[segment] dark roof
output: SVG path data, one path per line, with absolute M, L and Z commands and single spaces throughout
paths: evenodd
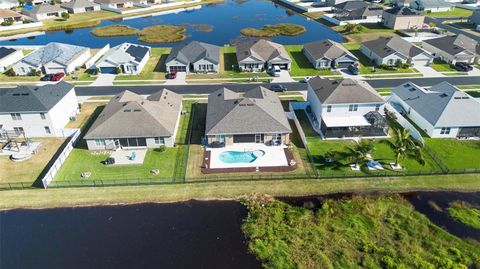
M 366 82 L 364 81 L 348 79 L 338 80 L 323 79 L 318 76 L 307 81 L 308 83 L 321 103 L 324 104 L 333 104 L 378 103 L 385 103 L 384 99 Z
M 425 51 L 409 42 L 397 36 L 393 36 L 391 37 L 383 37 L 373 40 L 365 42 L 362 44 L 368 48 L 380 57 L 382 58 L 397 52 L 407 57 L 414 57 L 425 52 Z
M 423 41 L 441 50 L 446 52 L 451 55 L 455 55 L 462 52 L 466 50 L 472 53 L 476 54 L 480 54 L 480 43 L 462 34 L 458 35 L 446 36 L 427 40 Z
M 16 52 L 16 50 L 12 48 L 0 47 L 0 59 L 5 57 L 15 52 Z
M 420 16 L 424 14 L 421 12 L 408 7 L 393 7 L 395 8 L 386 9 L 385 12 L 391 14 L 398 16 Z
M 348 55 L 350 57 L 355 60 L 359 60 L 351 52 L 344 48 L 341 44 L 336 42 L 329 39 L 323 39 L 325 40 L 316 41 L 308 43 L 304 45 L 304 49 L 317 60 L 325 57 L 332 60 Z
M 251 57 L 251 56 L 262 61 L 266 62 L 274 59 L 278 57 L 285 59 L 286 62 L 291 62 L 290 58 L 288 53 L 283 46 L 283 45 L 263 39 L 261 39 L 254 41 L 249 41 L 241 42 L 236 45 L 236 53 L 237 61 L 240 62 L 247 58 Z
M 367 16 L 381 16 L 383 12 L 383 7 L 369 3 L 361 1 L 347 1 L 349 2 L 344 2 L 334 6 L 335 17 L 344 17 L 353 18 Z
M 141 46 L 131 45 L 127 48 L 126 53 L 127 53 L 134 57 L 135 61 L 140 62 L 145 56 L 145 55 L 149 53 L 149 48 L 144 46 Z
M 352 10 L 356 9 L 363 8 L 370 6 L 371 4 L 367 2 L 361 1 L 346 1 L 348 2 L 343 2 L 334 6 L 335 9 L 348 10 Z
M 18 86 L 15 88 L 10 89 L 4 92 L 0 96 L 0 113 L 38 112 L 47 112 L 52 108 L 67 94 L 74 88 L 74 85 L 62 81 L 56 84 L 49 84 L 41 86 Z
M 183 44 L 173 48 L 166 60 L 166 64 L 167 63 L 172 60 L 176 60 L 181 62 L 185 64 L 193 63 L 198 61 L 202 59 L 206 59 L 216 64 L 220 63 L 219 62 L 219 47 L 214 45 L 196 41 L 193 41 L 187 44 Z

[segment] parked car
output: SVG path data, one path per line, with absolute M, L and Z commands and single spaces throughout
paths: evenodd
M 283 92 L 287 91 L 287 87 L 283 85 L 279 84 L 275 84 L 270 86 L 270 90 L 271 90 L 275 92 Z
M 357 65 L 352 64 L 347 67 L 347 68 L 349 72 L 353 75 L 358 75 L 359 73 L 359 69 Z
M 173 71 L 174 72 L 169 72 L 167 75 L 167 79 L 175 79 L 177 75 L 177 72 Z
M 273 66 L 270 70 L 271 75 L 275 77 L 279 77 L 280 76 L 281 68 L 280 70 L 279 66 L 275 66 L 277 65 Z
M 39 80 L 44 81 L 51 81 L 51 80 L 53 76 L 53 74 L 48 74 L 44 76 Z
M 65 75 L 64 73 L 57 73 L 53 75 L 50 81 L 59 81 L 63 79 Z
M 466 72 L 468 72 L 473 70 L 473 67 L 467 63 L 461 62 L 456 62 L 454 66 L 457 71 Z

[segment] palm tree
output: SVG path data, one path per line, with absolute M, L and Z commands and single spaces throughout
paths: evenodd
M 369 161 L 370 157 L 370 155 L 374 150 L 375 149 L 373 145 L 370 141 L 366 140 L 361 140 L 358 142 L 351 146 L 346 146 L 345 148 L 345 152 L 342 153 L 344 158 L 348 160 L 352 163 L 355 163 L 356 166 L 361 166 L 365 164 Z
M 400 159 L 402 159 L 406 157 L 417 160 L 420 165 L 425 165 L 425 161 L 421 149 L 421 144 L 416 141 L 411 135 L 410 131 L 405 129 L 395 128 L 393 130 L 393 139 L 387 140 L 387 139 L 380 141 L 385 144 L 386 144 L 391 148 L 395 155 L 395 166 L 398 167 Z

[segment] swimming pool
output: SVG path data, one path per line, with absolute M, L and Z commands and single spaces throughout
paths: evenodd
M 219 159 L 224 163 L 251 163 L 258 159 L 257 158 L 265 155 L 265 151 L 261 150 L 257 150 L 253 151 L 227 151 L 223 152 L 219 155 Z

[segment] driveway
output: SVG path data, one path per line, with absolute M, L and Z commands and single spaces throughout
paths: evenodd
M 432 68 L 433 67 L 427 66 L 415 66 L 413 67 L 419 71 L 419 72 L 423 74 L 424 77 L 443 77 L 444 75 L 437 71 Z
M 114 74 L 98 74 L 97 79 L 90 85 L 93 86 L 108 86 L 113 85 L 113 81 L 115 80 L 116 75 Z
M 177 72 L 176 77 L 175 79 L 169 79 L 163 84 L 166 85 L 186 85 L 186 72 Z
M 274 77 L 272 81 L 271 81 L 272 83 L 287 82 L 294 82 L 296 81 L 292 79 L 288 71 L 286 70 L 281 70 L 280 73 L 279 77 Z

